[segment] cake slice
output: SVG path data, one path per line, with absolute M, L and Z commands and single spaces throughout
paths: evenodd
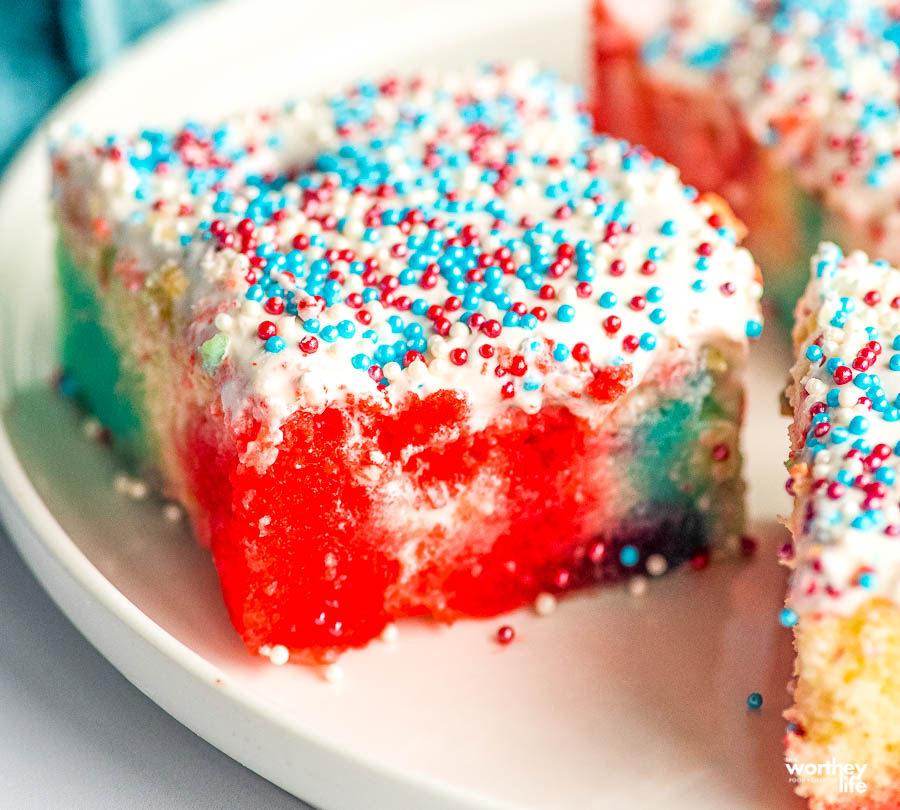
M 790 523 L 794 545 L 784 553 L 793 570 L 782 623 L 794 627 L 797 654 L 795 704 L 788 712 L 787 757 L 799 794 L 809 797 L 813 810 L 888 809 L 900 806 L 900 566 L 900 485 L 897 481 L 900 422 L 900 272 L 881 261 L 870 261 L 861 251 L 845 256 L 835 245 L 825 243 L 814 258 L 812 279 L 798 306 L 794 335 L 797 357 L 788 394 L 794 413 L 789 488 L 796 500 Z
M 806 282 L 806 260 L 822 237 L 900 263 L 900 184 L 895 160 L 900 151 L 897 101 L 900 91 L 897 13 L 890 3 L 868 0 L 836 2 L 718 0 L 712 4 L 695 0 L 673 0 L 655 22 L 627 18 L 602 0 L 592 4 L 591 107 L 600 130 L 641 143 L 679 167 L 686 181 L 722 194 L 749 228 L 749 245 L 767 277 L 767 288 L 788 318 Z
M 98 415 L 120 426 L 129 446 L 161 469 L 168 494 L 186 505 L 198 539 L 211 548 L 231 619 L 249 649 L 277 660 L 328 661 L 347 648 L 363 645 L 400 617 L 426 614 L 442 621 L 498 614 L 538 597 L 670 565 L 739 543 L 743 525 L 739 438 L 746 343 L 761 331 L 759 274 L 748 251 L 736 245 L 743 229 L 721 200 L 682 185 L 674 168 L 640 148 L 593 134 L 578 90 L 546 73 L 515 66 L 359 84 L 341 96 L 232 120 L 212 129 L 191 123 L 176 131 L 148 131 L 120 139 L 62 138 L 53 149 L 55 201 L 59 228 L 65 365 Z

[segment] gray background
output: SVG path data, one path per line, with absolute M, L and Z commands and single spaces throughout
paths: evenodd
M 5 810 L 104 808 L 263 808 L 305 810 L 311 809 L 215 749 L 164 712 L 120 675 L 80 634 L 51 601 L 23 563 L 0 524 L 0 809 Z

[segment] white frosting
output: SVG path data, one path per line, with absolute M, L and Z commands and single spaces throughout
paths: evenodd
M 849 613 L 867 599 L 879 594 L 900 603 L 900 482 L 894 483 L 900 460 L 895 452 L 900 436 L 900 412 L 896 405 L 900 382 L 900 355 L 893 342 L 900 334 L 900 273 L 883 262 L 872 262 L 860 251 L 844 257 L 836 246 L 825 243 L 814 258 L 812 278 L 799 307 L 795 335 L 799 358 L 792 371 L 792 383 L 788 392 L 794 411 L 791 486 L 795 492 L 793 572 L 788 602 L 795 611 L 809 613 L 830 612 Z M 863 371 L 852 367 L 856 357 L 874 338 L 882 348 L 872 364 Z M 839 358 L 855 379 L 840 385 L 828 365 L 829 358 Z M 815 419 L 829 425 L 810 447 L 807 437 Z M 877 382 L 858 377 L 861 373 L 878 376 Z M 865 444 L 856 452 L 848 453 L 857 441 Z M 815 417 L 810 409 L 823 412 Z
M 196 179 L 181 160 L 162 177 L 79 137 L 65 140 L 55 148 L 57 193 L 62 219 L 94 245 L 106 230 L 119 249 L 118 276 L 131 256 L 134 290 L 159 283 L 165 267 L 183 273 L 172 311 L 176 333 L 207 358 L 219 354 L 210 365 L 227 415 L 235 421 L 249 414 L 269 425 L 274 452 L 283 422 L 299 408 L 320 409 L 354 394 L 394 407 L 408 397 L 450 388 L 466 398 L 473 427 L 482 427 L 510 404 L 534 413 L 546 403 L 565 402 L 591 416 L 603 416 L 609 403 L 586 394 L 598 367 L 629 365 L 631 374 L 618 374 L 623 385 L 633 387 L 672 349 L 727 342 L 742 344 L 758 329 L 761 288 L 753 261 L 723 222 L 709 223 L 715 209 L 682 186 L 675 169 L 622 143 L 592 136 L 576 89 L 525 65 L 506 69 L 442 75 L 399 83 L 396 91 L 350 93 L 336 104 L 325 101 L 292 106 L 266 120 L 246 115 L 227 130 L 240 155 L 218 180 L 222 189 L 234 193 L 227 210 L 216 202 L 218 190 L 190 189 Z M 446 312 L 453 325 L 441 336 L 427 315 L 374 302 L 363 304 L 372 322 L 363 326 L 347 297 L 366 288 L 359 262 L 378 260 L 377 280 L 407 272 L 415 245 L 403 254 L 408 239 L 455 239 L 469 225 L 478 233 L 472 255 L 494 255 L 510 244 L 511 271 L 532 266 L 541 249 L 553 260 L 561 240 L 591 258 L 572 260 L 559 279 L 542 271 L 540 285 L 553 285 L 552 300 L 509 271 L 498 283 L 511 302 L 546 309 L 546 319 L 531 329 L 508 325 L 494 338 L 457 320 L 465 309 Z M 278 221 L 263 215 L 252 237 L 286 255 L 298 233 L 323 243 L 303 248 L 305 280 L 269 271 L 285 291 L 294 291 L 299 314 L 270 314 L 247 296 L 253 251 L 242 253 L 209 236 L 209 223 L 217 218 L 233 234 L 244 216 L 270 200 L 283 211 Z M 422 358 L 406 365 L 376 362 L 378 347 L 399 339 L 388 318 L 422 329 Z M 333 255 L 327 270 L 341 276 L 339 296 L 323 309 L 304 290 L 311 266 L 332 251 L 353 251 L 350 262 Z M 420 209 L 441 219 L 441 227 L 372 223 L 370 209 L 376 201 L 386 210 Z M 375 184 L 358 179 L 357 159 L 408 185 L 387 199 L 378 198 Z M 449 280 L 440 274 L 434 287 L 402 283 L 394 293 L 445 307 Z M 296 177 L 262 194 L 247 175 L 267 173 Z M 262 321 L 274 322 L 284 348 L 271 353 L 257 333 Z M 476 307 L 485 318 L 503 321 L 508 306 L 484 299 Z M 356 334 L 326 342 L 322 331 L 351 323 Z M 335 184 L 311 209 L 303 195 L 329 181 Z M 456 191 L 460 211 L 447 211 L 447 197 L 439 182 Z M 509 184 L 499 185 L 496 167 L 515 163 Z M 317 351 L 309 353 L 310 319 L 318 319 Z M 148 149 L 146 139 L 137 138 L 124 147 L 129 155 Z M 295 176 L 314 155 L 323 171 Z M 583 343 L 591 360 L 574 360 L 570 352 Z M 518 356 L 528 367 L 523 375 L 508 373 Z M 385 389 L 369 372 L 376 365 L 390 383 Z M 589 265 L 590 289 L 576 275 L 580 266 Z M 622 321 L 614 334 L 603 326 L 611 314 Z M 607 228 L 612 216 L 626 228 L 611 235 Z M 438 146 L 441 176 L 427 156 Z M 617 302 L 601 306 L 602 294 L 612 292 Z M 546 224 L 542 234 L 521 220 Z M 353 366 L 360 354 L 370 358 L 360 369 Z M 256 463 L 269 463 L 273 452 L 263 452 Z M 332 214 L 341 231 L 323 225 Z M 444 245 L 426 263 L 442 261 Z M 627 335 L 643 345 L 623 346 Z M 486 344 L 494 353 L 488 358 L 479 353 Z M 496 215 L 506 222 L 494 231 Z M 472 130 L 474 117 L 484 131 Z

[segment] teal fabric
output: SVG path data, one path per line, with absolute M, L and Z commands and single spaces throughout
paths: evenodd
M 4 166 L 30 131 L 73 82 L 104 65 L 126 45 L 159 23 L 193 4 L 198 0 L 25 0 L 0 0 L 0 152 L 0 169 Z

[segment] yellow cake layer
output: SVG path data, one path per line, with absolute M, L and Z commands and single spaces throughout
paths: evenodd
M 789 762 L 798 765 L 837 763 L 864 766 L 860 779 L 865 783 L 865 791 L 861 793 L 825 770 L 814 778 L 798 777 L 797 792 L 809 798 L 812 810 L 830 808 L 900 808 L 900 636 L 900 608 L 886 599 L 871 599 L 850 616 L 804 616 L 795 628 L 795 646 L 797 651 L 795 704 L 785 715 L 798 729 L 788 735 L 787 753 Z

